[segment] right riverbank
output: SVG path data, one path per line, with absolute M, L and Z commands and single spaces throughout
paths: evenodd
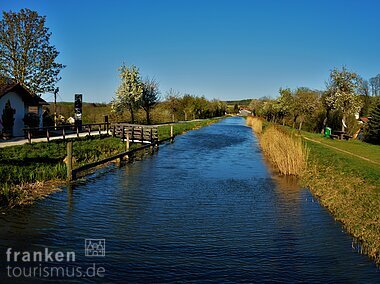
M 380 258 L 380 147 L 358 141 L 348 141 L 334 140 L 322 137 L 322 135 L 303 131 L 299 132 L 289 127 L 277 126 L 280 130 L 297 139 L 301 137 L 307 149 L 307 165 L 299 176 L 300 186 L 308 187 L 311 191 L 329 211 L 336 220 L 342 223 L 343 227 L 358 241 L 352 247 L 359 251 L 366 254 L 380 264 Z M 268 129 L 269 123 L 263 121 L 263 133 Z M 259 139 L 261 134 L 255 130 Z

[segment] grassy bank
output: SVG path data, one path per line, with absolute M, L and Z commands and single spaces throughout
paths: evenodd
M 174 124 L 173 128 L 173 132 L 174 136 L 182 134 L 190 130 L 198 129 L 199 128 L 209 125 L 216 122 L 220 120 L 220 118 L 214 118 L 212 119 L 208 119 L 191 121 Z M 162 140 L 170 137 L 170 125 L 163 125 L 158 128 L 158 132 L 159 138 L 160 139 Z
M 307 171 L 305 171 L 301 179 L 301 183 L 309 188 L 313 194 L 317 196 L 323 205 L 331 212 L 335 219 L 341 222 L 348 232 L 358 239 L 361 246 L 361 250 L 372 258 L 378 263 L 380 262 L 380 166 L 351 155 L 326 146 L 331 145 L 342 150 L 355 152 L 363 156 L 370 153 L 369 148 L 373 154 L 367 156 L 377 161 L 380 157 L 380 147 L 366 144 L 361 142 L 349 141 L 341 141 L 319 138 L 323 139 L 322 144 L 307 140 L 305 142 L 310 152 Z
M 329 138 L 325 138 L 320 134 L 304 132 L 299 133 L 292 128 L 277 126 L 282 132 L 295 139 L 302 137 L 307 148 L 307 166 L 299 175 L 301 185 L 309 188 L 312 192 L 331 213 L 336 220 L 342 223 L 346 230 L 357 239 L 360 246 L 360 251 L 367 254 L 378 263 L 380 263 L 380 168 L 380 146 L 371 145 L 358 141 L 351 141 L 333 140 Z M 286 155 L 293 152 L 292 147 L 296 150 L 297 146 L 285 146 L 290 143 L 281 142 L 282 148 L 290 148 L 286 151 L 279 151 L 275 153 L 278 159 L 285 159 Z M 264 134 L 273 127 L 264 121 Z M 267 143 L 274 144 L 275 136 Z
M 54 140 L 48 143 L 44 142 L 36 143 L 0 148 L 0 207 L 9 207 L 31 203 L 34 199 L 45 196 L 56 188 L 55 184 L 62 183 L 66 178 L 66 166 L 64 162 L 66 155 L 66 142 L 62 140 Z M 121 152 L 125 150 L 125 143 L 121 142 L 120 138 L 104 137 L 100 139 L 93 136 L 74 140 L 73 145 L 74 167 L 76 167 L 108 157 Z M 192 121 L 174 125 L 174 135 L 178 135 L 189 130 L 202 127 L 217 121 L 217 119 L 208 119 L 206 120 Z M 159 140 L 170 137 L 170 125 L 159 126 Z M 138 146 L 137 144 L 131 144 L 131 149 Z

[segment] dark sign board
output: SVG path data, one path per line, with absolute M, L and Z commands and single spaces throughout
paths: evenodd
M 79 129 L 81 132 L 82 128 L 82 94 L 75 94 L 74 108 L 75 114 L 74 119 L 75 117 L 75 124 Z

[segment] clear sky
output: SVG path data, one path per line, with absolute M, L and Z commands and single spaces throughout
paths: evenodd
M 323 90 L 331 68 L 344 66 L 367 79 L 380 73 L 380 24 L 379 19 L 380 1 L 374 0 L 351 1 L 347 0 L 310 1 L 280 0 L 275 1 L 213 0 L 190 0 L 186 1 L 152 0 L 118 1 L 114 0 L 94 1 L 71 0 L 53 1 L 36 1 L 0 0 L 0 10 L 17 11 L 21 8 L 29 8 L 47 17 L 47 25 L 52 33 L 52 42 L 61 53 L 58 61 L 68 66 L 61 73 L 59 101 L 72 101 L 75 93 L 83 93 L 84 101 L 99 102 L 109 102 L 113 96 L 119 82 L 117 67 L 123 63 L 136 65 L 143 76 L 155 77 L 159 82 L 162 95 L 170 88 L 196 95 L 204 95 L 208 98 L 230 99 L 257 98 L 263 96 L 276 97 L 280 87 L 294 88 L 302 86 Z M 47 94 L 44 98 L 51 101 L 53 95 Z

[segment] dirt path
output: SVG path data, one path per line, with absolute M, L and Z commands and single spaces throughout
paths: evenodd
M 361 159 L 372 163 L 378 165 L 380 165 L 380 163 L 370 159 L 364 157 L 350 152 L 345 150 L 340 149 L 336 147 L 329 145 L 313 139 L 302 136 L 305 140 L 311 141 L 315 143 L 321 144 L 325 146 L 333 149 L 344 153 Z

